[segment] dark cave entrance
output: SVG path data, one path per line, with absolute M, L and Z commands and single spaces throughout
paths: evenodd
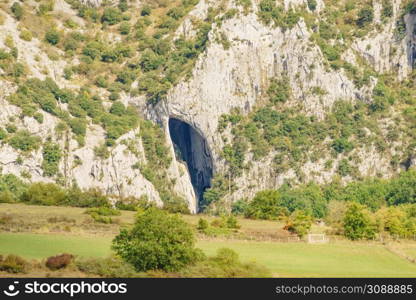
M 187 166 L 196 195 L 200 203 L 202 202 L 204 191 L 211 186 L 211 181 L 213 174 L 213 167 L 211 153 L 204 137 L 195 129 L 187 123 L 175 118 L 169 118 L 169 131 L 174 146 L 176 158 L 185 162 Z

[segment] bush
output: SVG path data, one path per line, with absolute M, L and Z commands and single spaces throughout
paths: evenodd
M 142 53 L 139 63 L 143 72 L 148 72 L 152 70 L 155 70 L 165 63 L 165 60 L 163 56 L 160 56 L 155 53 L 152 50 L 148 49 Z
M 0 202 L 15 202 L 19 200 L 20 200 L 21 196 L 26 192 L 27 188 L 27 184 L 24 183 L 21 179 L 16 176 L 12 174 L 8 174 L 4 175 L 0 175 Z
M 110 156 L 110 152 L 105 144 L 101 144 L 100 146 L 95 146 L 94 149 L 94 153 L 96 157 L 103 159 L 108 159 Z
M 122 19 L 122 15 L 121 11 L 118 8 L 108 7 L 106 9 L 105 7 L 103 14 L 101 18 L 101 22 L 104 23 L 108 23 L 106 24 L 113 25 L 119 23 Z
M 31 204 L 42 205 L 59 205 L 65 202 L 66 198 L 66 194 L 64 190 L 57 185 L 52 183 L 47 183 L 37 182 L 39 183 L 34 183 L 30 185 L 28 189 L 22 194 L 21 199 L 23 201 Z
M 285 226 L 284 229 L 287 230 L 292 233 L 296 234 L 301 238 L 306 235 L 309 231 L 311 227 L 312 223 L 312 218 L 304 213 L 304 212 L 298 210 L 298 211 L 293 212 L 289 218 L 288 218 Z
M 60 269 L 65 268 L 71 263 L 74 257 L 73 255 L 64 253 L 56 256 L 48 257 L 45 264 L 48 269 L 52 270 L 56 270 Z
M 151 7 L 148 5 L 144 5 L 142 8 L 141 12 L 141 16 L 147 16 L 151 14 Z
M 109 203 L 108 199 L 100 190 L 95 188 L 91 188 L 85 191 L 83 191 L 76 186 L 74 186 L 68 190 L 65 200 L 64 205 L 79 207 L 108 207 Z
M 307 3 L 308 7 L 311 11 L 315 11 L 316 7 L 317 7 L 317 3 L 316 0 L 307 0 Z
M 264 191 L 258 192 L 251 202 L 248 205 L 245 215 L 246 217 L 256 219 L 267 219 L 271 220 L 276 219 L 280 216 L 285 215 L 286 211 L 279 205 L 280 195 L 278 191 L 272 190 L 266 190 Z
M 124 278 L 137 277 L 137 273 L 132 265 L 125 262 L 121 259 L 117 257 L 110 257 L 106 258 L 100 258 L 80 259 L 75 261 L 78 269 L 83 272 L 90 274 L 96 275 L 107 278 Z
M 346 139 L 344 138 L 338 138 L 331 145 L 334 150 L 338 153 L 349 152 L 354 148 L 353 144 Z
M 121 215 L 121 212 L 118 210 L 107 207 L 100 207 L 96 208 L 93 208 L 87 209 L 85 213 L 88 214 L 93 214 L 93 213 L 97 214 L 101 216 L 117 216 Z
M 373 7 L 371 6 L 360 9 L 356 23 L 359 27 L 364 27 L 368 24 L 372 22 L 374 18 L 374 14 Z
M 270 100 L 273 104 L 276 104 L 280 102 L 285 102 L 290 99 L 291 95 L 291 88 L 289 80 L 286 76 L 282 80 L 273 79 L 271 82 L 269 87 L 267 91 L 267 95 L 269 96 Z
M 57 174 L 59 170 L 59 164 L 62 154 L 61 155 L 61 150 L 58 144 L 50 142 L 48 142 L 44 145 L 43 150 L 43 160 L 42 165 L 43 175 L 46 176 L 53 176 Z
M 254 263 L 241 263 L 238 254 L 233 250 L 226 248 L 221 248 L 217 250 L 216 256 L 205 259 L 180 271 L 179 276 L 184 277 L 210 278 L 214 277 L 219 278 L 250 278 L 271 277 L 270 272 L 264 267 Z
M 30 152 L 38 149 L 40 145 L 41 139 L 37 136 L 32 135 L 29 131 L 25 130 L 19 130 L 13 135 L 9 141 L 10 146 L 11 146 L 16 149 L 19 150 L 26 152 Z
M 185 199 L 176 195 L 171 195 L 163 196 L 163 195 L 167 193 L 162 193 L 162 198 L 163 204 L 164 202 L 163 209 L 171 213 L 191 214 L 190 213 L 188 205 L 188 204 Z
M 127 22 L 122 22 L 119 27 L 119 32 L 124 35 L 125 35 L 129 34 L 130 30 L 130 24 Z
M 113 241 L 113 249 L 127 262 L 132 264 L 137 271 L 158 270 L 175 271 L 197 261 L 201 253 L 194 248 L 195 238 L 192 230 L 189 225 L 176 215 L 171 215 L 164 211 L 154 208 L 150 208 L 138 215 L 132 229 L 122 229 L 119 234 Z
M 4 271 L 10 273 L 26 273 L 26 270 L 28 266 L 28 263 L 22 258 L 16 255 L 11 254 L 7 256 L 3 259 L 0 255 L 0 271 Z
M 60 39 L 60 34 L 57 30 L 53 29 L 51 29 L 47 31 L 45 35 L 45 40 L 49 43 L 53 45 L 57 45 L 59 43 Z
M 29 41 L 33 40 L 32 39 L 32 33 L 30 31 L 26 30 L 22 30 L 19 36 L 22 40 Z
M 17 20 L 20 20 L 22 17 L 24 13 L 24 11 L 22 7 L 18 2 L 14 2 L 12 6 L 11 5 L 11 10 L 14 16 Z
M 200 218 L 198 221 L 197 230 L 202 231 L 206 230 L 209 226 L 209 224 L 207 220 Z
M 121 210 L 135 211 L 140 208 L 142 209 L 146 209 L 150 207 L 155 207 L 155 203 L 149 201 L 146 195 L 142 195 L 140 198 L 136 198 L 131 196 L 129 197 L 123 198 L 117 201 L 116 204 L 116 208 L 120 209 Z

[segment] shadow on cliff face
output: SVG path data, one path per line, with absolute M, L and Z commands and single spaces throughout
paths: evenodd
M 203 194 L 206 189 L 210 187 L 213 173 L 213 167 L 211 154 L 206 141 L 204 137 L 200 134 L 191 126 L 189 124 L 174 118 L 169 118 L 169 131 L 175 149 L 175 153 L 177 160 L 184 161 L 187 165 L 193 187 L 201 205 L 203 198 Z

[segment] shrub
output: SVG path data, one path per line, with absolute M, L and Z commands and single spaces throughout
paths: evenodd
M 22 30 L 19 36 L 22 40 L 29 41 L 33 40 L 32 39 L 32 33 L 30 31 L 26 30 Z
M 127 22 L 122 22 L 119 27 L 119 32 L 124 35 L 125 35 L 129 34 L 130 30 L 130 24 Z
M 60 33 L 55 29 L 51 29 L 47 31 L 45 35 L 45 40 L 49 43 L 53 45 L 57 45 L 59 43 L 60 39 Z
M 30 185 L 28 189 L 22 194 L 21 199 L 23 202 L 27 202 L 31 204 L 42 205 L 57 205 L 61 204 L 65 202 L 66 195 L 64 190 L 57 185 L 52 183 L 47 183 L 37 182 L 39 183 L 34 183 Z
M 155 70 L 165 63 L 165 60 L 163 56 L 160 56 L 155 53 L 152 50 L 148 49 L 143 52 L 139 63 L 143 72 L 148 72 L 152 70 Z
M 127 11 L 129 7 L 128 5 L 128 1 L 126 0 L 120 0 L 118 6 L 119 9 L 123 12 Z
M 301 238 L 306 235 L 309 231 L 311 227 L 312 223 L 312 218 L 303 212 L 303 211 L 298 210 L 294 212 L 293 212 L 289 218 L 288 218 L 285 226 L 284 229 L 288 230 L 288 231 L 298 235 Z
M 317 3 L 316 0 L 307 0 L 307 3 L 308 7 L 311 11 L 315 11 L 316 7 L 317 7 Z
M 102 216 L 94 212 L 90 214 L 90 215 L 95 222 L 106 224 L 111 224 L 113 223 L 113 219 L 110 217 L 106 216 Z
M 40 137 L 32 135 L 31 133 L 26 130 L 19 130 L 13 135 L 9 141 L 9 143 L 13 148 L 26 152 L 30 152 L 39 148 L 41 140 Z
M 151 14 L 151 7 L 148 5 L 144 5 L 141 10 L 141 16 L 147 16 Z
M 10 273 L 26 273 L 26 270 L 28 266 L 28 263 L 22 258 L 16 255 L 11 254 L 7 256 L 3 259 L 0 255 L 0 271 L 4 271 Z
M 129 197 L 123 198 L 116 202 L 116 208 L 123 210 L 135 211 L 140 208 L 142 209 L 146 209 L 150 207 L 154 207 L 155 203 L 149 201 L 146 195 L 142 195 L 140 198 L 136 198 L 131 196 Z
M 232 229 L 238 229 L 242 227 L 240 226 L 236 217 L 232 215 L 231 215 L 227 217 L 226 218 L 226 227 Z
M 162 195 L 162 200 L 164 204 L 163 209 L 171 213 L 175 213 L 190 214 L 189 207 L 188 209 L 188 204 L 185 199 L 176 195 L 171 195 L 173 194 L 167 195 L 165 191 Z
M 270 271 L 266 269 L 266 268 L 255 263 L 241 263 L 238 254 L 233 250 L 226 248 L 221 248 L 217 250 L 216 256 L 205 259 L 180 271 L 179 276 L 184 277 L 211 278 L 209 277 L 226 278 L 248 278 L 271 277 Z
M 207 220 L 200 218 L 198 221 L 197 230 L 202 231 L 206 230 L 209 226 L 209 224 Z
M 107 207 L 96 207 L 98 208 L 93 208 L 87 209 L 85 213 L 87 214 L 91 214 L 95 213 L 101 216 L 117 216 L 121 215 L 121 212 L 118 210 Z
M 143 213 L 138 215 L 132 230 L 122 229 L 119 234 L 113 241 L 113 248 L 126 262 L 130 263 L 135 267 L 137 271 L 143 271 L 161 269 L 159 270 L 174 271 L 178 270 L 189 264 L 196 262 L 200 256 L 200 252 L 194 248 L 195 238 L 192 230 L 189 225 L 176 215 L 170 215 L 166 212 L 153 208 L 149 208 Z
M 122 102 L 118 101 L 117 101 L 113 103 L 110 109 L 110 113 L 119 116 L 121 116 L 125 114 L 126 108 Z
M 347 159 L 342 159 L 339 163 L 337 171 L 339 175 L 340 174 L 343 177 L 350 175 L 352 172 L 352 168 Z
M 0 175 L 0 202 L 15 202 L 19 200 L 22 195 L 23 194 L 24 194 L 27 189 L 27 184 L 24 183 L 21 179 L 16 176 L 12 174 L 7 174 L 3 175 Z
M 258 192 L 251 202 L 248 205 L 245 215 L 246 217 L 256 219 L 270 219 L 268 220 L 276 219 L 280 216 L 285 215 L 286 211 L 279 206 L 280 195 L 278 191 L 272 190 L 266 190 L 264 191 Z
M 61 155 L 61 150 L 58 144 L 50 142 L 48 142 L 44 145 L 43 150 L 43 156 L 42 169 L 44 173 L 42 174 L 45 176 L 53 176 L 57 174 L 59 169 L 59 164 L 62 154 Z
M 62 254 L 54 256 L 47 258 L 46 262 L 45 264 L 48 269 L 52 270 L 56 270 L 60 269 L 65 268 L 71 263 L 74 257 L 74 256 L 70 254 L 65 253 L 63 254 Z
M 65 199 L 64 205 L 74 206 L 79 207 L 100 207 L 104 206 L 105 207 L 109 206 L 109 202 L 107 197 L 98 189 L 94 188 L 91 188 L 85 191 L 83 191 L 76 186 L 72 186 L 67 192 Z
M 271 82 L 269 87 L 267 91 L 267 95 L 269 96 L 270 100 L 273 104 L 276 104 L 280 102 L 285 102 L 290 99 L 291 95 L 291 88 L 289 80 L 286 76 L 282 80 L 273 79 Z
M 79 270 L 88 274 L 92 274 L 108 278 L 126 278 L 135 277 L 138 275 L 133 266 L 127 263 L 121 259 L 117 257 L 111 256 L 113 257 L 103 258 L 77 259 L 75 262 Z
M 108 23 L 109 25 L 113 25 L 119 23 L 122 19 L 122 15 L 121 11 L 118 8 L 108 7 L 106 9 L 105 7 L 103 14 L 101 18 L 101 22 L 104 23 Z
M 358 13 L 358 17 L 356 21 L 356 24 L 360 27 L 364 27 L 368 24 L 372 22 L 374 18 L 374 13 L 372 5 L 361 9 Z
M 24 13 L 24 11 L 22 7 L 18 2 L 14 2 L 12 6 L 11 5 L 11 10 L 14 16 L 17 20 L 20 20 L 22 17 Z
M 96 157 L 103 159 L 108 159 L 110 156 L 110 152 L 105 144 L 102 144 L 99 146 L 94 147 L 94 153 Z
M 343 222 L 344 228 L 344 234 L 347 238 L 352 240 L 365 239 L 372 239 L 375 235 L 375 227 L 369 213 L 362 204 L 354 203 L 350 203 L 345 213 Z
M 5 140 L 7 137 L 7 132 L 2 128 L 0 128 L 0 140 Z
M 349 152 L 354 148 L 353 144 L 346 139 L 344 138 L 339 138 L 335 140 L 331 146 L 337 153 Z

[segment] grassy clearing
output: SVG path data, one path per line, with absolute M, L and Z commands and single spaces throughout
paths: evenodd
M 29 234 L 21 233 L 17 234 L 7 233 L 0 233 L 0 254 L 15 254 L 30 259 L 42 259 L 61 253 L 69 253 L 84 257 L 103 257 L 108 256 L 111 252 L 110 248 L 111 242 L 111 238 L 105 237 L 86 237 L 65 235 L 39 234 Z
M 256 262 L 267 267 L 275 277 L 405 277 L 416 277 L 416 264 L 411 263 L 388 251 L 382 245 L 365 243 L 339 242 L 320 245 L 313 245 L 302 243 L 280 243 L 262 242 L 224 241 L 212 240 L 210 241 L 199 241 L 197 245 L 208 255 L 214 255 L 217 249 L 224 247 L 230 248 L 238 252 L 243 262 Z M 41 259 L 58 253 L 67 252 L 84 257 L 105 257 L 111 253 L 110 247 L 111 237 L 97 237 L 89 238 L 85 237 L 44 234 L 19 234 L 1 233 L 0 238 L 0 254 L 14 253 L 26 258 Z
M 312 245 L 304 243 L 283 243 L 264 241 L 252 241 L 232 240 L 225 237 L 221 240 L 217 239 L 199 240 L 197 246 L 203 250 L 207 255 L 214 255 L 217 249 L 224 247 L 230 248 L 238 252 L 243 262 L 254 261 L 267 267 L 274 276 L 289 277 L 392 277 L 416 277 L 416 265 L 387 249 L 383 245 L 373 243 L 338 241 L 320 245 Z M 121 225 L 131 224 L 134 220 L 134 212 L 123 211 L 115 224 L 107 224 L 95 223 L 90 216 L 85 214 L 85 209 L 68 207 L 38 206 L 19 204 L 0 204 L 0 218 L 6 216 L 12 217 L 4 224 L 0 224 L 0 254 L 7 254 L 12 253 L 31 259 L 42 259 L 59 253 L 66 252 L 83 257 L 105 257 L 111 253 L 110 247 L 112 238 L 117 234 Z M 240 219 L 241 231 L 249 235 L 263 234 L 271 237 L 275 234 L 283 234 L 282 229 L 283 224 L 278 222 Z M 416 257 L 416 242 L 402 241 L 394 246 L 407 256 Z M 198 216 L 183 216 L 188 223 L 196 225 L 201 216 L 211 222 L 214 217 L 196 215 Z M 325 228 L 318 226 L 313 226 L 313 232 L 322 232 Z M 70 226 L 70 232 L 62 229 L 66 226 Z M 51 218 L 59 219 L 55 222 L 50 222 Z
M 268 267 L 276 277 L 379 277 L 416 277 L 416 264 L 413 264 L 393 254 L 387 250 L 381 245 L 364 243 L 340 242 L 325 244 L 284 243 L 225 241 L 220 242 L 204 241 L 200 241 L 197 246 L 201 248 L 209 255 L 214 254 L 217 249 L 223 247 L 227 247 L 232 249 L 239 253 L 242 261 L 254 261 Z

